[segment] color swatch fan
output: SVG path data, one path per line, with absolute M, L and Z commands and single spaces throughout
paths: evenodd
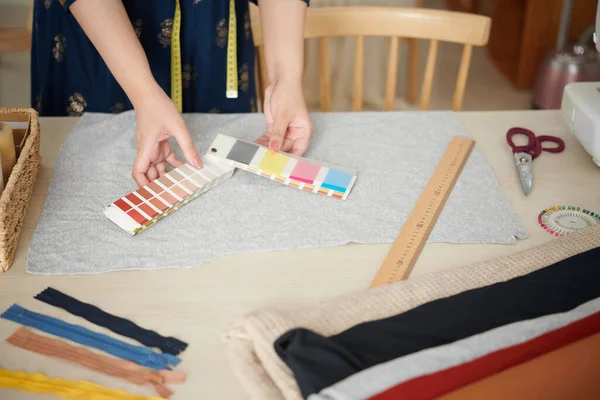
M 106 217 L 128 233 L 134 235 L 154 224 L 217 185 L 229 179 L 233 174 L 234 168 L 210 156 L 205 156 L 203 163 L 203 168 L 199 169 L 185 164 L 169 172 L 145 186 L 117 200 L 108 206 L 104 212 Z
M 281 152 L 275 152 L 254 143 L 225 135 L 219 133 L 209 148 L 209 154 L 218 157 L 230 165 L 298 189 L 345 200 L 348 196 L 357 178 L 357 172 Z

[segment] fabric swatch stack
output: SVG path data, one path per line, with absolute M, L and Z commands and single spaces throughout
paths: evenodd
M 32 352 L 70 362 L 100 373 L 123 379 L 138 385 L 152 385 L 160 397 L 146 397 L 104 387 L 91 382 L 71 381 L 38 373 L 30 373 L 0 369 L 0 388 L 17 389 L 34 393 L 47 393 L 68 399 L 96 399 L 100 398 L 123 399 L 151 399 L 168 398 L 174 393 L 164 384 L 169 383 L 183 383 L 186 379 L 185 374 L 171 370 L 181 362 L 177 356 L 187 348 L 187 343 L 172 337 L 164 337 L 154 331 L 145 329 L 126 319 L 112 315 L 95 306 L 80 301 L 52 288 L 47 288 L 35 297 L 39 301 L 58 308 L 119 335 L 133 339 L 145 346 L 133 345 L 103 334 L 48 316 L 25 309 L 15 304 L 5 311 L 0 317 L 23 325 L 16 330 L 6 341 L 12 345 Z M 68 340 L 69 342 L 38 334 L 24 326 Z M 155 352 L 152 348 L 160 349 L 161 353 Z M 76 343 L 82 346 L 74 345 L 68 342 Z
M 369 400 L 430 399 L 490 399 L 495 398 L 600 399 L 600 280 L 600 224 L 560 237 L 537 247 L 512 255 L 456 269 L 445 270 L 286 312 L 263 310 L 241 317 L 222 336 L 233 369 L 252 399 Z

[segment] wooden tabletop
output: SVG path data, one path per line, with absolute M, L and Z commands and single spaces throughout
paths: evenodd
M 0 312 L 15 303 L 31 310 L 53 316 L 114 336 L 108 331 L 33 299 L 33 295 L 50 286 L 166 335 L 172 335 L 190 343 L 178 369 L 188 374 L 188 382 L 180 386 L 172 385 L 175 394 L 171 399 L 244 399 L 244 394 L 228 366 L 220 340 L 223 329 L 241 314 L 265 307 L 285 307 L 304 304 L 368 288 L 390 245 L 348 245 L 340 247 L 246 255 L 227 256 L 197 268 L 188 270 L 166 269 L 150 271 L 131 271 L 79 276 L 46 276 L 30 275 L 25 272 L 28 244 L 42 210 L 46 192 L 61 144 L 76 122 L 77 118 L 42 118 L 42 165 L 22 233 L 15 261 L 11 269 L 0 277 Z M 503 190 L 531 237 L 514 245 L 486 245 L 428 244 L 411 274 L 414 276 L 513 253 L 554 239 L 537 224 L 538 212 L 552 205 L 575 205 L 600 211 L 600 169 L 567 129 L 558 111 L 508 111 L 504 112 L 463 112 L 456 115 L 476 140 L 478 148 L 485 154 Z M 15 348 L 2 341 L 0 345 L 0 368 L 39 372 L 68 379 L 87 380 L 139 394 L 155 395 L 150 387 L 141 387 L 88 371 L 82 368 Z M 505 140 L 505 132 L 514 125 L 528 128 L 539 134 L 557 135 L 565 139 L 566 149 L 562 154 L 544 153 L 534 161 L 534 187 L 529 197 L 524 196 L 517 177 L 511 152 Z M 47 397 L 0 390 L 1 399 L 39 399 Z M 0 337 L 4 339 L 13 333 L 19 325 L 0 319 Z

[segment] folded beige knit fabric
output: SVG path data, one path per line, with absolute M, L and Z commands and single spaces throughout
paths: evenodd
M 393 316 L 430 301 L 521 276 L 578 254 L 600 246 L 600 223 L 585 230 L 566 235 L 529 250 L 456 269 L 446 270 L 336 298 L 310 305 L 291 311 L 264 310 L 255 312 L 240 318 L 221 336 L 232 367 L 248 395 L 253 399 L 302 399 L 301 395 L 291 372 L 274 351 L 273 344 L 278 337 L 290 329 L 298 327 L 308 328 L 323 335 L 333 335 L 360 323 Z

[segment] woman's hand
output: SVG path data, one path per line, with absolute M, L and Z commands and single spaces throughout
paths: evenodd
M 299 0 L 260 0 L 260 16 L 263 33 L 267 76 L 269 84 L 264 97 L 264 112 L 267 124 L 267 132 L 255 142 L 263 145 L 267 145 L 271 150 L 288 152 L 300 156 L 307 150 L 312 134 L 312 127 L 302 91 L 302 77 L 304 65 L 304 32 L 307 3 Z
M 201 163 L 186 125 L 174 104 L 156 82 L 153 76 L 145 53 L 137 37 L 121 0 L 87 0 L 74 2 L 71 6 L 70 10 L 109 68 L 111 72 L 133 104 L 137 119 L 137 137 L 138 153 L 134 165 L 132 176 L 138 185 L 142 186 L 166 172 L 166 162 L 175 168 L 182 163 L 174 154 L 168 141 L 169 137 L 175 137 L 188 163 L 201 168 Z
M 275 83 L 267 88 L 265 94 L 264 109 L 264 113 L 267 125 L 267 130 L 264 135 L 257 139 L 256 143 L 266 146 L 273 151 L 281 151 L 290 153 L 301 157 L 307 149 L 312 135 L 312 127 L 302 90 L 301 83 Z
M 190 134 L 182 117 L 172 100 L 167 96 L 161 88 L 157 86 L 152 93 L 147 94 L 142 101 L 135 105 L 137 124 L 137 142 L 138 152 L 133 168 L 132 177 L 140 187 L 145 185 L 162 175 L 166 172 L 166 162 L 173 167 L 177 167 L 183 164 L 173 151 L 168 141 L 170 137 L 174 137 L 179 145 L 187 162 L 200 169 L 202 164 Z

